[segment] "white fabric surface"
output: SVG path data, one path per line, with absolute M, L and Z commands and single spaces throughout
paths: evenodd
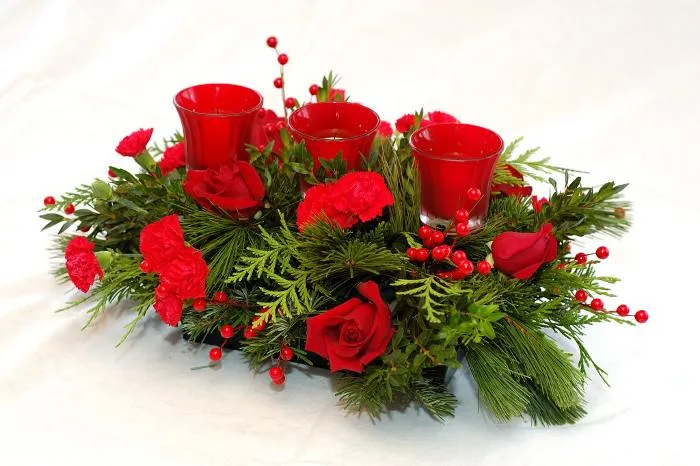
M 0 465 L 66 464 L 231 465 L 405 464 L 476 465 L 533 464 L 690 464 L 697 453 L 693 429 L 697 429 L 696 369 L 698 229 L 697 187 L 700 166 L 696 144 L 700 118 L 700 3 L 696 1 L 521 2 L 495 1 L 174 1 L 0 0 L 0 143 L 2 210 L 0 325 Z M 588 389 L 589 415 L 575 427 L 533 428 L 526 422 L 495 424 L 480 410 L 468 375 L 460 371 L 451 384 L 461 400 L 456 418 L 441 425 L 415 409 L 386 416 L 380 423 L 348 415 L 337 407 L 326 375 L 293 370 L 282 390 L 272 389 L 265 374 L 252 375 L 238 354 L 227 355 L 220 370 L 189 370 L 207 362 L 206 351 L 184 343 L 177 332 L 151 318 L 122 348 L 113 348 L 131 314 L 116 309 L 83 333 L 83 312 L 54 313 L 72 287 L 56 285 L 49 274 L 49 238 L 35 214 L 46 194 L 56 195 L 96 176 L 105 176 L 108 164 L 131 165 L 112 151 L 119 139 L 136 128 L 155 126 L 157 140 L 180 127 L 171 99 L 175 92 L 191 84 L 218 81 L 246 84 L 263 92 L 268 107 L 281 108 L 272 82 L 278 67 L 264 40 L 270 33 L 279 36 L 281 49 L 291 55 L 286 77 L 291 94 L 300 97 L 331 68 L 343 76 L 342 84 L 354 98 L 391 120 L 419 108 L 445 110 L 464 120 L 493 128 L 507 140 L 526 135 L 525 146 L 539 145 L 557 164 L 591 171 L 590 183 L 613 179 L 632 183 L 627 194 L 635 203 L 635 227 L 622 241 L 604 240 L 612 255 L 599 269 L 625 279 L 615 287 L 621 302 L 650 311 L 650 322 L 637 328 L 602 325 L 588 333 L 591 354 L 610 372 L 611 389 L 593 377 Z

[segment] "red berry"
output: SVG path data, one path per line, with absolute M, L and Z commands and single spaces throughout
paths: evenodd
M 282 377 L 278 379 L 274 380 L 272 380 L 272 383 L 276 385 L 282 385 L 285 383 L 286 379 L 284 375 L 282 375 Z
M 294 354 L 293 350 L 290 347 L 286 346 L 281 348 L 280 353 L 280 359 L 287 361 L 289 361 L 293 358 Z
M 628 306 L 624 304 L 622 304 L 617 307 L 616 311 L 618 315 L 623 317 L 629 315 L 629 311 L 630 311 Z
M 418 230 L 418 235 L 421 239 L 426 240 L 424 239 L 430 238 L 433 232 L 433 229 L 427 225 L 422 225 Z
M 206 306 L 206 300 L 203 298 L 198 298 L 194 300 L 192 304 L 193 308 L 196 312 L 201 312 L 205 310 Z
M 250 326 L 246 326 L 244 330 L 243 335 L 245 339 L 251 339 L 257 336 L 258 331 L 252 328 L 254 327 Z
M 648 315 L 647 311 L 643 310 L 640 310 L 636 312 L 634 316 L 635 320 L 639 323 L 645 323 L 648 319 Z
M 442 245 L 438 246 L 433 249 L 431 254 L 433 259 L 437 261 L 441 261 L 445 259 L 450 255 L 451 249 L 449 246 L 445 245 Z
M 284 373 L 281 367 L 279 366 L 272 366 L 269 370 L 269 376 L 273 382 L 284 378 Z
M 309 88 L 309 93 L 312 95 L 317 95 L 319 88 L 319 86 L 315 84 L 312 84 Z
M 47 205 L 47 207 L 55 204 L 55 198 L 52 196 L 48 196 L 44 198 L 43 202 L 46 207 Z
M 111 168 L 109 169 L 108 170 L 108 176 L 112 178 L 116 178 L 117 176 L 117 175 Z
M 75 206 L 71 203 L 70 203 L 64 208 L 64 212 L 69 215 L 73 213 L 75 210 Z
M 276 123 L 276 128 L 281 131 L 282 130 L 286 128 L 286 124 L 284 120 L 281 120 Z
M 471 201 L 475 202 L 479 200 L 481 198 L 482 194 L 480 189 L 474 187 L 467 189 L 467 198 Z
M 467 274 L 466 274 L 458 268 L 455 268 L 455 269 L 451 271 L 451 276 L 450 278 L 454 281 L 458 281 L 463 279 L 466 278 Z
M 469 226 L 467 222 L 461 222 L 456 225 L 455 230 L 456 228 L 456 234 L 461 237 L 465 237 L 469 234 L 470 230 Z
M 275 88 L 282 88 L 284 84 L 283 79 L 280 77 L 278 77 L 274 79 L 273 84 Z
M 453 276 L 452 272 L 448 271 L 440 271 L 436 273 L 436 276 L 439 278 L 447 280 L 453 278 Z
M 269 47 L 271 48 L 275 48 L 277 46 L 278 42 L 277 38 L 275 36 L 272 36 L 268 37 L 266 42 Z
M 600 259 L 605 259 L 609 257 L 609 252 L 608 248 L 604 246 L 601 246 L 596 249 L 596 256 Z
M 467 256 L 465 252 L 461 250 L 457 250 L 452 253 L 451 259 L 456 266 L 458 266 L 467 259 Z
M 430 252 L 425 248 L 419 248 L 416 253 L 416 255 L 415 260 L 419 262 L 423 262 L 427 261 L 430 255 Z
M 581 252 L 575 255 L 575 261 L 579 264 L 585 264 L 587 261 L 587 256 L 586 254 Z
M 210 349 L 209 356 L 210 360 L 215 361 L 219 361 L 222 357 L 222 352 L 221 348 L 217 347 Z
M 596 298 L 591 301 L 590 306 L 593 311 L 599 311 L 603 310 L 604 306 L 604 304 L 602 300 L 598 298 Z
M 431 248 L 435 246 L 435 245 L 432 240 L 432 235 L 428 237 L 423 239 L 423 245 L 427 248 Z
M 257 114 L 258 118 L 264 119 L 267 115 L 267 110 L 263 108 L 261 108 L 258 112 Z
M 486 275 L 490 273 L 492 268 L 489 262 L 482 260 L 477 265 L 477 271 L 482 275 Z
M 290 109 L 295 107 L 296 105 L 296 99 L 295 99 L 292 97 L 287 97 L 285 101 L 285 107 L 289 108 Z
M 465 274 L 465 276 L 471 275 L 474 271 L 475 268 L 473 262 L 469 261 L 470 260 L 466 260 L 462 262 L 461 262 L 458 267 L 461 272 L 461 273 Z
M 416 260 L 416 257 L 418 250 L 417 248 L 409 247 L 406 252 L 406 256 L 411 260 Z
M 443 243 L 445 239 L 445 235 L 440 231 L 434 231 L 431 235 L 431 240 L 432 244 L 437 245 L 439 245 Z
M 575 292 L 575 299 L 581 303 L 585 303 L 588 299 L 588 295 L 586 291 L 582 289 L 580 289 Z
M 228 296 L 226 292 L 222 291 L 218 291 L 214 293 L 213 297 L 213 301 L 220 304 L 223 304 L 228 302 Z
M 278 56 L 278 63 L 282 65 L 286 65 L 287 64 L 289 59 L 287 54 L 286 54 L 283 53 Z
M 143 273 L 147 274 L 151 272 L 152 270 L 149 262 L 145 260 L 142 260 L 140 264 L 140 269 Z
M 234 328 L 230 325 L 225 324 L 227 325 L 222 325 L 219 330 L 220 330 L 220 334 L 222 338 L 228 339 L 232 337 L 234 333 Z
M 469 218 L 469 211 L 465 209 L 460 209 L 456 211 L 455 216 L 455 221 L 458 223 L 468 222 Z
M 91 227 L 90 226 L 87 226 L 80 228 L 80 231 L 83 232 L 87 232 L 89 231 Z
M 264 320 L 259 320 L 256 325 L 251 325 L 251 327 L 254 331 L 258 332 L 264 330 L 266 326 L 266 321 Z M 263 308 L 260 313 L 264 313 L 268 311 L 268 308 Z

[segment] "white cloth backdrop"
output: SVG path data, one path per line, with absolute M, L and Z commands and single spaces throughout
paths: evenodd
M 174 1 L 0 0 L 0 173 L 2 242 L 0 313 L 0 465 L 35 464 L 262 465 L 373 464 L 655 464 L 688 464 L 696 454 L 692 425 L 697 426 L 696 369 L 698 230 L 697 187 L 700 164 L 696 145 L 700 119 L 700 4 L 696 1 L 521 2 L 495 1 Z M 610 373 L 611 389 L 593 377 L 588 389 L 589 415 L 574 427 L 532 428 L 526 421 L 495 425 L 479 407 L 468 375 L 462 370 L 451 383 L 461 400 L 456 418 L 441 425 L 415 409 L 390 414 L 378 423 L 346 414 L 336 406 L 328 377 L 293 369 L 283 390 L 272 389 L 265 374 L 252 375 L 238 354 L 228 354 L 219 370 L 190 370 L 207 362 L 207 351 L 184 343 L 176 331 L 150 318 L 122 348 L 113 348 L 130 314 L 116 309 L 90 329 L 80 332 L 86 315 L 76 312 L 54 314 L 72 287 L 56 285 L 49 274 L 50 235 L 41 234 L 36 212 L 46 194 L 55 195 L 105 173 L 109 164 L 132 166 L 112 150 L 120 138 L 136 128 L 154 126 L 157 140 L 180 128 L 171 100 L 176 91 L 191 84 L 218 81 L 241 83 L 262 91 L 267 105 L 278 109 L 280 100 L 271 83 L 279 68 L 264 39 L 270 34 L 279 36 L 281 50 L 291 55 L 286 75 L 291 95 L 301 97 L 329 68 L 337 71 L 350 95 L 391 120 L 419 108 L 447 111 L 466 121 L 493 128 L 508 140 L 524 134 L 526 146 L 539 146 L 559 164 L 589 171 L 592 183 L 612 179 L 631 183 L 627 195 L 636 202 L 634 229 L 622 241 L 604 240 L 612 255 L 599 269 L 625 278 L 616 288 L 621 302 L 650 311 L 649 323 L 637 328 L 603 325 L 588 334 L 592 354 Z

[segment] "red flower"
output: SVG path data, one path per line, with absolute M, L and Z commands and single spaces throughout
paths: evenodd
M 407 114 L 396 120 L 395 124 L 396 130 L 402 133 L 405 133 L 411 130 L 414 125 L 415 121 L 415 116 L 412 114 Z
M 346 370 L 362 373 L 365 366 L 384 353 L 394 333 L 389 307 L 381 298 L 378 285 L 371 280 L 358 285 L 357 290 L 367 301 L 357 298 L 353 298 L 335 307 L 307 320 L 307 337 L 304 349 L 315 353 L 329 360 L 331 372 Z
M 331 221 L 343 228 L 350 228 L 359 221 L 367 221 L 381 215 L 383 208 L 393 204 L 394 200 L 381 175 L 374 172 L 353 172 L 345 175 L 336 182 L 323 185 L 317 185 L 308 190 L 304 199 L 297 208 L 297 226 L 302 233 L 307 225 L 316 221 L 324 214 Z
M 183 244 L 176 255 L 164 266 L 160 272 L 161 285 L 170 291 L 170 293 L 180 299 L 193 299 L 206 296 L 205 290 L 206 280 L 208 273 L 208 268 L 206 263 L 203 259 L 201 253 L 192 247 L 185 247 Z
M 390 137 L 393 135 L 393 131 L 392 127 L 390 123 L 385 121 L 381 121 L 378 130 L 379 135 L 385 137 Z
M 536 196 L 532 196 L 532 203 L 533 209 L 537 214 L 541 213 L 543 205 L 548 203 L 548 199 L 543 197 L 538 199 L 538 197 Z
M 174 145 L 169 147 L 164 151 L 162 159 L 158 163 L 162 174 L 165 175 L 178 168 L 185 166 L 185 146 L 183 142 L 179 142 Z
M 341 177 L 330 190 L 330 200 L 333 207 L 340 212 L 350 213 L 358 217 L 363 223 L 381 215 L 384 207 L 393 205 L 394 201 L 392 193 L 387 188 L 383 177 L 375 172 L 352 172 Z
M 557 255 L 557 241 L 551 233 L 553 226 L 549 223 L 545 223 L 538 232 L 531 233 L 511 232 L 504 232 L 495 237 L 491 247 L 495 266 L 499 271 L 518 279 L 529 279 L 543 263 L 554 261 Z
M 140 129 L 123 138 L 119 143 L 115 150 L 118 153 L 124 156 L 135 157 L 142 153 L 145 150 L 153 132 L 153 128 L 148 129 Z
M 495 193 L 501 193 L 506 196 L 519 197 L 529 197 L 532 193 L 532 186 L 517 185 L 513 185 L 505 183 L 499 183 L 492 186 L 492 191 Z M 524 180 L 523 174 L 507 163 L 504 167 L 513 177 L 520 180 Z
M 203 171 L 188 171 L 184 184 L 185 192 L 194 199 L 200 205 L 208 209 L 219 208 L 239 218 L 247 218 L 254 214 L 261 204 L 265 194 L 265 189 L 259 175 L 250 163 L 238 160 L 231 163 Z
M 70 279 L 79 290 L 83 292 L 87 292 L 94 282 L 96 275 L 103 278 L 103 272 L 97 259 L 94 253 L 94 244 L 82 236 L 72 238 L 65 249 L 66 268 Z
M 179 218 L 175 213 L 150 224 L 143 228 L 140 235 L 140 251 L 151 270 L 160 273 L 165 266 L 183 249 L 186 247 L 184 243 L 184 235 L 180 225 Z
M 444 112 L 440 111 L 435 111 L 427 113 L 427 119 L 431 123 L 459 123 L 459 121 L 453 116 Z
M 176 326 L 180 320 L 182 313 L 183 304 L 181 299 L 172 294 L 167 294 L 161 295 L 157 292 L 154 307 L 154 308 L 164 323 L 171 326 Z
M 345 90 L 341 89 L 331 88 L 329 91 L 327 101 L 330 102 L 344 101 L 345 99 Z
M 280 134 L 279 122 L 285 122 L 284 118 L 278 117 L 274 111 L 270 110 L 262 110 L 254 120 L 251 132 L 250 143 L 256 147 L 265 146 L 272 140 L 274 140 L 273 153 L 279 154 L 282 148 L 282 144 Z

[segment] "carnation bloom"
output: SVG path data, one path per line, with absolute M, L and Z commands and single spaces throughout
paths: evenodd
M 96 274 L 102 279 L 103 273 L 98 260 L 94 252 L 94 244 L 81 236 L 75 236 L 68 244 L 65 251 L 66 269 L 70 279 L 79 290 L 83 292 L 87 292 L 94 282 Z
M 144 152 L 153 132 L 153 128 L 147 129 L 140 129 L 123 138 L 119 143 L 115 150 L 118 153 L 124 156 L 135 157 Z

